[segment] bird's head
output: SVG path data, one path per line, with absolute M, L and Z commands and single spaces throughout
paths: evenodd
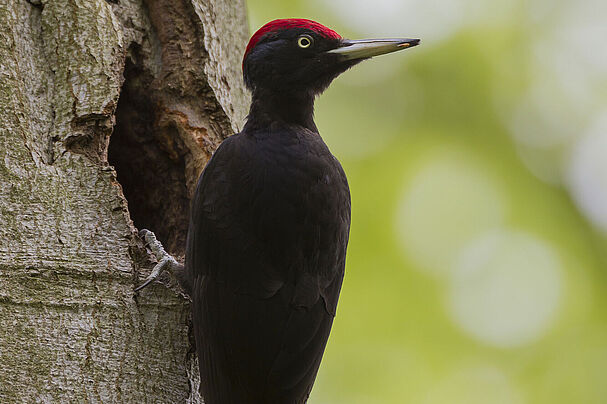
M 282 93 L 305 93 L 316 95 L 323 91 L 335 77 L 361 61 L 372 57 L 412 47 L 418 44 L 420 40 L 407 38 L 352 40 L 344 39 L 334 31 L 314 21 L 305 19 L 278 19 L 264 25 L 250 39 L 243 58 L 243 72 L 245 83 L 251 91 L 263 90 Z

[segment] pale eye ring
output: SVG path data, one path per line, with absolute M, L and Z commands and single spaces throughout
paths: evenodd
M 311 46 L 312 46 L 314 39 L 309 35 L 306 34 L 302 35 L 298 38 L 297 43 L 300 48 L 308 48 Z

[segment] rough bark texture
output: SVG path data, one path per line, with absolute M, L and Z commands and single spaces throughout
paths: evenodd
M 153 285 L 135 297 L 133 287 L 153 264 L 137 235 L 137 228 L 150 227 L 174 254 L 183 254 L 189 199 L 200 171 L 219 142 L 242 125 L 247 103 L 240 76 L 240 60 L 246 40 L 245 0 L 23 0 L 0 0 L 0 402 L 201 402 L 197 392 L 197 370 L 189 327 L 189 302 L 173 288 Z

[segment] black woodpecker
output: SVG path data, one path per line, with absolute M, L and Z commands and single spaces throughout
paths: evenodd
M 251 37 L 243 58 L 244 82 L 253 95 L 250 112 L 242 132 L 227 138 L 216 151 L 200 176 L 192 203 L 184 269 L 166 254 L 151 232 L 141 231 L 160 261 L 153 273 L 138 290 L 152 281 L 163 268 L 171 268 L 192 299 L 192 316 L 201 376 L 201 392 L 206 404 L 283 404 L 305 403 L 313 386 L 334 318 L 343 277 L 350 224 L 350 195 L 346 176 L 340 164 L 324 143 L 313 120 L 314 99 L 340 74 L 364 59 L 416 46 L 420 39 L 389 39 L 347 40 L 323 25 L 307 19 L 282 19 L 268 22 Z

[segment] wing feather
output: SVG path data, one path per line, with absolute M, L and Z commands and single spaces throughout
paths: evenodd
M 239 134 L 225 140 L 211 159 L 200 178 L 193 202 L 186 254 L 186 269 L 193 280 L 193 320 L 202 379 L 201 388 L 207 403 L 304 403 L 311 389 L 331 328 L 343 276 L 350 218 L 350 200 L 345 174 L 319 137 L 293 139 L 286 137 L 259 139 L 254 136 Z

